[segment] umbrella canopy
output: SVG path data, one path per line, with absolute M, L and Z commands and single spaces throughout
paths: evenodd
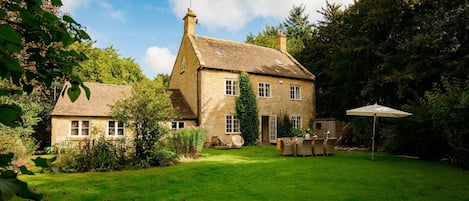
M 384 106 L 376 104 L 372 105 L 370 105 L 362 107 L 349 110 L 346 111 L 347 116 L 348 115 L 363 116 L 369 116 L 386 117 L 399 118 L 408 116 L 413 114 L 406 112 L 402 111 Z
M 365 116 L 373 116 L 374 118 L 373 125 L 372 146 L 372 161 L 374 158 L 374 146 L 375 130 L 377 117 L 383 117 L 400 118 L 408 116 L 413 114 L 406 112 L 402 111 L 388 107 L 376 104 L 372 105 L 364 106 L 362 107 L 349 110 L 346 111 L 346 115 Z

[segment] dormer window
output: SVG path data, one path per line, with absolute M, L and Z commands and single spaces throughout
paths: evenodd
M 276 64 L 279 65 L 283 65 L 283 64 L 280 60 L 276 59 L 275 60 Z
M 185 70 L 186 63 L 186 59 L 185 56 L 183 56 L 181 61 L 180 68 L 180 73 L 183 73 Z
M 215 50 L 215 54 L 218 56 L 223 56 L 223 54 L 221 50 Z

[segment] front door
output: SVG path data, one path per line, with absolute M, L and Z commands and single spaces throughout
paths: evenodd
M 261 122 L 262 143 L 265 145 L 272 143 L 276 143 L 277 133 L 277 119 L 276 115 L 272 115 L 268 116 L 264 115 L 266 116 L 262 116 L 261 121 Z

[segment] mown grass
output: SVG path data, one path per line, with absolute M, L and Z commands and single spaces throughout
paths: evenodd
M 412 159 L 378 153 L 374 161 L 370 161 L 370 152 L 351 152 L 339 151 L 335 156 L 323 157 L 282 157 L 278 155 L 275 147 L 244 147 L 240 149 L 224 150 L 204 149 L 202 157 L 197 161 L 178 164 L 169 167 L 101 173 L 54 174 L 49 173 L 20 177 L 28 182 L 30 186 L 45 194 L 45 200 L 181 200 L 328 200 L 448 200 L 469 200 L 469 173 L 451 166 L 439 163 Z

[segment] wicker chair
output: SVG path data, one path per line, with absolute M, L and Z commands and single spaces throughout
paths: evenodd
M 335 138 L 329 138 L 325 140 L 324 145 L 324 149 L 325 155 L 331 155 L 335 154 L 335 144 L 337 140 L 337 138 L 333 137 Z
M 313 141 L 313 153 L 315 156 L 320 155 L 324 155 L 324 138 L 319 138 Z
M 218 136 L 218 141 L 219 139 L 220 145 L 224 148 L 228 148 L 228 149 L 232 147 L 232 143 L 228 142 L 224 136 Z
M 280 153 L 282 156 L 293 155 L 294 153 L 294 144 L 291 142 L 286 142 L 283 140 L 280 141 L 281 144 L 280 149 Z
M 240 148 L 242 147 L 244 143 L 244 139 L 239 135 L 232 135 L 232 144 L 233 146 L 231 147 L 236 148 Z
M 305 139 L 300 143 L 296 144 L 296 148 L 297 156 L 311 156 L 313 155 L 312 150 L 312 139 Z

